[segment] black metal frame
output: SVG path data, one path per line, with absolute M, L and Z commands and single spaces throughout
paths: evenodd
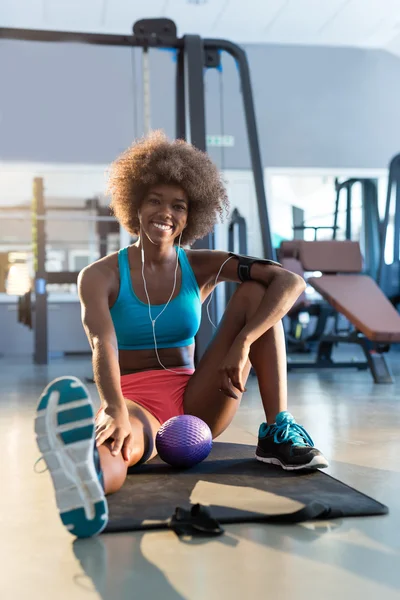
M 381 344 L 369 341 L 362 333 L 355 331 L 347 335 L 337 335 L 331 334 L 323 335 L 318 345 L 317 355 L 315 361 L 306 362 L 293 360 L 289 359 L 287 367 L 289 371 L 301 369 L 339 369 L 347 368 L 361 370 L 365 370 L 370 369 L 372 375 L 375 383 L 392 383 L 394 382 L 390 368 L 386 360 L 384 355 L 390 348 L 390 344 Z M 334 361 L 332 357 L 333 347 L 339 343 L 358 344 L 362 349 L 367 361 Z
M 394 305 L 400 304 L 400 259 L 399 255 L 400 249 L 400 153 L 391 160 L 389 167 L 389 173 L 385 213 L 381 228 L 381 236 L 380 259 L 377 282 L 384 292 L 391 300 Z M 394 225 L 393 261 L 390 265 L 385 263 L 385 250 L 387 239 L 390 211 L 394 194 L 395 198 Z
M 48 325 L 47 294 L 46 283 L 47 277 L 45 265 L 46 259 L 46 233 L 44 217 L 45 213 L 43 182 L 42 178 L 35 178 L 33 184 L 32 228 L 33 230 L 34 246 L 36 247 L 36 257 L 34 286 L 35 296 L 35 308 L 33 320 L 34 326 L 34 362 L 37 364 L 48 364 Z
M 346 191 L 346 221 L 345 240 L 351 240 L 353 235 L 351 218 L 352 214 L 352 190 L 354 185 L 358 183 L 362 186 L 362 206 L 364 230 L 363 248 L 365 271 L 369 275 L 376 280 L 378 275 L 381 243 L 381 226 L 379 214 L 377 185 L 375 180 L 366 178 L 352 178 L 340 183 L 335 180 L 336 197 L 333 230 L 333 239 L 336 239 L 336 233 L 339 228 L 337 224 L 340 205 L 341 193 Z
M 335 311 L 331 305 L 321 306 L 324 311 L 322 319 L 318 321 L 319 326 L 314 334 L 305 340 L 305 342 L 318 341 L 317 350 L 315 360 L 309 361 L 296 360 L 288 357 L 288 371 L 308 369 L 329 369 L 346 368 L 362 370 L 370 369 L 373 378 L 376 383 L 393 383 L 393 377 L 384 355 L 390 348 L 390 344 L 379 343 L 369 340 L 360 332 L 354 329 L 350 324 L 351 332 L 340 332 L 338 324 L 339 317 L 344 316 Z M 336 201 L 333 226 L 329 227 L 309 227 L 314 230 L 316 239 L 318 229 L 333 229 L 333 239 L 336 239 L 338 217 L 341 192 L 346 191 L 346 226 L 345 237 L 348 241 L 352 236 L 351 212 L 352 208 L 352 189 L 355 183 L 360 183 L 362 187 L 362 204 L 364 228 L 364 255 L 366 271 L 373 279 L 377 277 L 379 253 L 382 237 L 382 229 L 379 217 L 377 185 L 375 180 L 362 178 L 353 178 L 340 183 L 335 180 L 336 194 Z M 335 361 L 332 356 L 334 346 L 342 343 L 358 345 L 362 348 L 366 361 Z M 334 317 L 334 326 L 329 334 L 324 334 L 326 324 L 329 317 Z M 296 226 L 297 230 L 307 229 L 307 226 Z
M 272 243 L 267 207 L 263 172 L 249 68 L 246 54 L 242 48 L 228 40 L 210 39 L 202 39 L 196 35 L 187 35 L 182 38 L 177 37 L 175 24 L 170 19 L 150 19 L 136 22 L 133 27 L 133 35 L 121 35 L 24 29 L 16 28 L 0 28 L 0 39 L 8 39 L 44 42 L 67 42 L 109 46 L 142 47 L 164 47 L 177 49 L 176 103 L 176 133 L 179 138 L 187 139 L 201 150 L 206 150 L 206 136 L 204 100 L 204 68 L 217 66 L 219 53 L 223 50 L 233 57 L 238 68 L 241 85 L 244 112 L 262 236 L 264 258 L 275 259 L 275 253 Z M 212 330 L 208 320 L 204 318 L 196 340 L 196 361 L 203 354 L 212 336 Z M 195 247 L 214 248 L 214 236 L 212 234 L 197 242 Z M 216 296 L 211 305 L 211 315 L 216 317 Z
M 56 211 L 56 212 L 71 211 L 71 207 L 65 206 L 46 206 L 44 194 L 44 187 L 42 178 L 35 178 L 33 184 L 33 195 L 31 207 L 23 207 L 23 209 L 29 208 L 32 220 L 32 233 L 34 253 L 34 289 L 29 291 L 18 299 L 18 322 L 30 328 L 34 333 L 34 352 L 33 356 L 35 364 L 48 364 L 49 360 L 48 335 L 48 301 L 47 284 L 76 284 L 79 272 L 66 271 L 46 272 L 46 243 L 47 239 L 46 222 L 47 212 Z M 98 220 L 97 225 L 97 230 L 99 237 L 99 252 L 101 257 L 105 256 L 107 249 L 107 238 L 108 234 L 119 231 L 119 224 L 116 220 L 112 221 L 106 221 Z M 96 197 L 86 201 L 85 207 L 77 207 L 78 211 L 96 210 L 98 217 L 111 217 L 109 207 L 102 207 Z M 0 212 L 12 210 L 21 209 L 21 207 L 0 207 Z M 34 290 L 34 298 L 31 297 Z
M 314 232 L 314 241 L 317 241 L 318 237 L 318 231 L 323 230 L 332 230 L 337 227 L 335 226 L 318 226 L 306 225 L 303 224 L 299 225 L 294 225 L 292 228 L 294 232 L 294 239 L 304 239 L 304 231 L 309 230 L 313 230 Z M 295 235 L 299 232 L 301 232 L 297 236 Z
M 228 251 L 240 254 L 241 255 L 247 256 L 247 226 L 245 218 L 240 213 L 236 207 L 232 213 L 228 229 Z M 227 305 L 233 295 L 239 284 L 232 282 L 226 282 L 225 287 L 225 304 Z M 238 230 L 238 248 L 235 248 L 235 230 Z
M 183 54 L 183 62 L 178 62 L 177 77 L 181 88 L 176 90 L 181 103 L 184 99 L 185 131 L 185 139 L 202 151 L 206 151 L 206 134 L 205 113 L 204 80 L 203 72 L 205 64 L 204 48 L 202 39 L 195 35 L 188 35 L 183 37 L 184 43 L 183 49 L 179 52 Z M 203 304 L 201 325 L 196 337 L 195 361 L 199 362 L 213 336 L 213 327 L 207 316 L 205 307 Z M 193 247 L 197 249 L 211 249 L 215 248 L 214 232 L 211 232 L 201 239 L 196 241 Z M 217 318 L 217 298 L 215 294 L 210 303 L 209 309 L 212 322 L 215 323 Z M 177 130 L 183 125 L 177 120 Z M 183 65 L 183 72 L 179 72 Z

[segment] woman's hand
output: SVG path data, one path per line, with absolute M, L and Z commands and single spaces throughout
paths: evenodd
M 99 446 L 108 440 L 111 440 L 111 452 L 113 456 L 117 456 L 119 452 L 122 452 L 123 459 L 128 462 L 133 448 L 134 443 L 128 409 L 125 404 L 117 406 L 109 406 L 99 414 L 99 419 L 96 425 L 96 445 Z
M 246 391 L 243 384 L 243 370 L 247 362 L 250 349 L 250 346 L 248 346 L 239 340 L 235 340 L 219 369 L 220 386 L 219 390 L 228 396 L 236 399 L 239 397 L 234 393 L 233 386 L 242 393 Z

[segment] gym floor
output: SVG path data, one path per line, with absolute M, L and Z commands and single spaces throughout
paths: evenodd
M 180 541 L 172 532 L 148 532 L 105 535 L 94 539 L 75 541 L 64 529 L 59 520 L 49 475 L 34 473 L 34 464 L 39 455 L 33 435 L 33 418 L 38 396 L 48 381 L 57 376 L 71 374 L 83 378 L 92 371 L 88 360 L 59 360 L 46 367 L 33 366 L 28 360 L 1 359 L 0 431 L 4 446 L 2 465 L 3 487 L 0 516 L 2 529 L 0 597 L 21 600 L 77 600 L 95 598 L 107 600 L 155 599 L 172 600 L 209 600 L 275 597 L 280 600 L 324 599 L 398 599 L 400 592 L 400 354 L 393 353 L 389 359 L 396 378 L 394 385 L 375 385 L 369 372 L 345 371 L 293 372 L 289 374 L 290 409 L 300 423 L 306 426 L 316 444 L 332 462 L 328 473 L 389 506 L 389 516 L 338 520 L 329 522 L 292 526 L 240 525 L 227 527 L 225 536 L 209 540 Z M 238 443 L 256 443 L 258 427 L 263 418 L 256 381 L 253 377 L 234 422 L 220 439 Z

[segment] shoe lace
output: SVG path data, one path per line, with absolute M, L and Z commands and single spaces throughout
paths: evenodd
M 33 468 L 33 471 L 37 474 L 41 474 L 46 472 L 47 470 L 48 472 L 48 468 L 46 465 L 46 468 L 42 470 L 38 470 L 37 467 L 37 466 L 44 458 L 45 457 L 41 456 L 35 461 Z
M 291 442 L 295 445 L 300 446 L 308 446 L 314 447 L 314 442 L 303 426 L 296 423 L 292 415 L 288 414 L 279 422 L 273 425 L 271 433 L 274 433 L 274 442 L 278 444 L 282 443 Z

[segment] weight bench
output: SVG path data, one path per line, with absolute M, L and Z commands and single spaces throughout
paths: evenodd
M 327 302 L 319 300 L 317 302 L 308 300 L 305 292 L 303 292 L 286 315 L 290 321 L 290 325 L 288 331 L 286 331 L 286 341 L 289 353 L 307 353 L 311 352 L 311 343 L 319 341 L 325 330 L 329 318 L 335 315 L 335 311 Z M 284 268 L 303 277 L 304 277 L 304 270 L 299 258 L 299 244 L 300 240 L 282 241 L 278 250 L 278 259 Z M 313 332 L 306 337 L 303 337 L 303 327 L 300 322 L 300 313 L 306 313 L 311 317 L 316 317 L 316 326 Z
M 346 241 L 316 241 L 312 242 L 298 241 L 298 258 L 305 272 L 322 272 L 322 277 L 311 276 L 306 280 L 337 312 L 345 316 L 353 326 L 353 331 L 344 335 L 338 334 L 323 335 L 318 346 L 317 357 L 314 362 L 288 362 L 288 369 L 321 368 L 347 368 L 370 369 L 375 383 L 393 383 L 393 378 L 384 355 L 389 350 L 392 343 L 400 342 L 400 315 L 372 278 L 362 273 L 363 262 L 358 242 Z M 337 362 L 332 359 L 333 346 L 338 343 L 351 343 L 360 345 L 366 358 L 366 362 Z

